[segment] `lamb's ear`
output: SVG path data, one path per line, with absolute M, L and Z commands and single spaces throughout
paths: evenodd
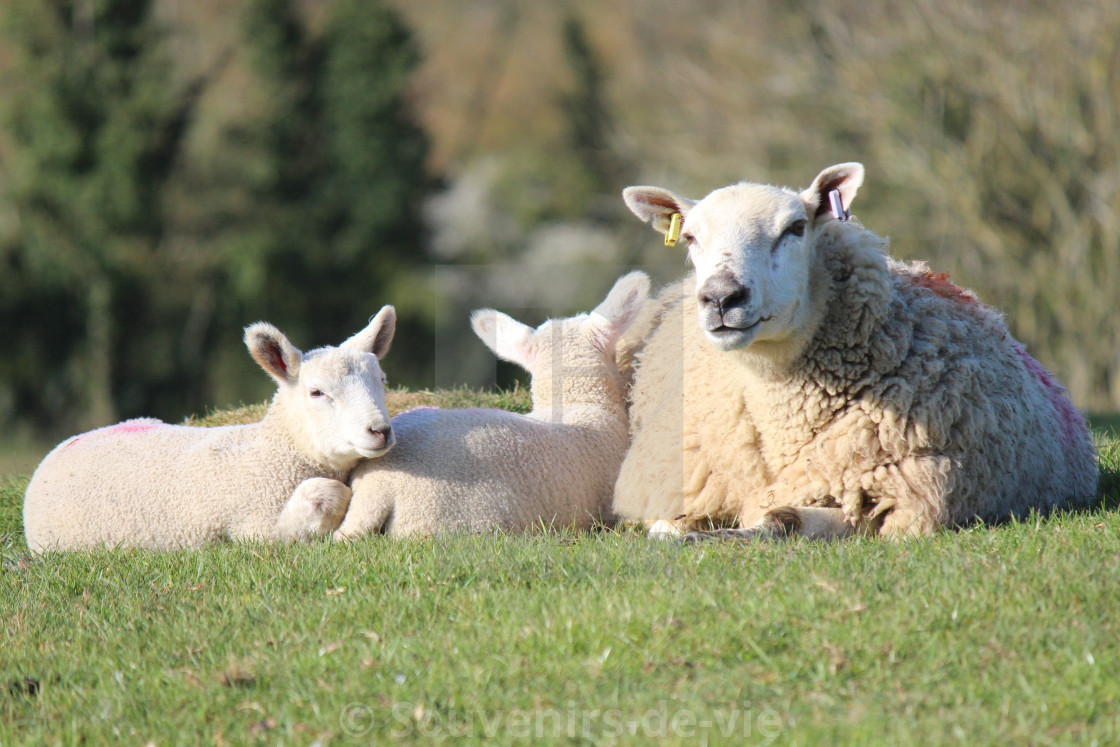
M 862 164 L 855 162 L 848 162 L 835 165 L 825 169 L 816 177 L 811 186 L 802 192 L 800 196 L 806 209 L 807 214 L 815 220 L 830 213 L 831 208 L 828 195 L 832 190 L 837 190 L 841 197 L 844 209 L 848 211 L 864 178 L 865 170 Z
M 651 223 L 654 229 L 663 234 L 668 233 L 672 214 L 680 213 L 682 220 L 697 202 L 686 198 L 662 188 L 646 186 L 632 186 L 624 189 L 622 194 L 625 203 L 632 213 L 644 222 Z
M 254 360 L 273 378 L 280 384 L 291 384 L 297 380 L 302 357 L 301 351 L 293 346 L 282 332 L 267 322 L 256 322 L 245 329 L 244 341 Z
M 373 354 L 380 360 L 385 356 L 389 349 L 395 333 L 396 318 L 395 309 L 392 305 L 386 305 L 371 320 L 367 327 L 347 340 L 339 346 Z
M 648 297 L 650 288 L 650 279 L 644 272 L 635 271 L 619 278 L 603 302 L 591 312 L 590 317 L 594 337 L 599 347 L 605 351 L 611 348 L 637 317 Z
M 529 371 L 537 352 L 533 329 L 496 310 L 490 309 L 480 309 L 472 313 L 471 324 L 474 331 L 478 336 L 499 358 L 519 365 Z

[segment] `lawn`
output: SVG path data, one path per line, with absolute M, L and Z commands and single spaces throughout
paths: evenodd
M 0 492 L 0 744 L 72 742 L 286 744 L 415 741 L 646 743 L 650 741 L 763 744 L 1116 744 L 1120 739 L 1120 439 L 1102 435 L 1102 504 L 1094 510 L 899 542 L 860 539 L 839 543 L 717 544 L 650 543 L 633 527 L 584 535 L 456 536 L 420 541 L 388 541 L 379 536 L 347 545 L 229 545 L 177 552 L 111 551 L 26 557 L 19 514 L 27 476 L 5 478 Z M 525 409 L 525 392 L 483 396 L 462 392 L 394 394 L 393 405 L 478 403 Z M 202 418 L 208 423 L 259 416 L 259 407 Z

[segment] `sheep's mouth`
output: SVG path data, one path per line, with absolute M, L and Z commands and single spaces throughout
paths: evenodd
M 361 446 L 355 446 L 355 451 L 363 458 L 369 459 L 383 456 L 391 450 L 395 444 L 395 438 L 391 438 L 384 446 L 377 448 L 372 448 Z
M 761 316 L 753 322 L 744 326 L 730 326 L 722 323 L 711 326 L 705 329 L 706 335 L 715 347 L 724 351 L 740 349 L 749 345 L 754 339 L 762 323 L 772 320 L 773 316 Z

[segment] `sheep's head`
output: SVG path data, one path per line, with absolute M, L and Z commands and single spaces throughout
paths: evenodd
M 780 341 L 797 334 L 808 321 L 811 305 L 807 301 L 816 238 L 823 225 L 832 219 L 828 197 L 829 191 L 838 190 L 845 206 L 849 206 L 863 180 L 864 170 L 859 163 L 844 163 L 823 170 L 809 188 L 799 193 L 786 189 L 744 182 L 717 190 L 697 202 L 658 187 L 629 187 L 622 193 L 629 210 L 663 234 L 668 232 L 673 213 L 682 215 L 681 238 L 687 242 L 690 258 L 696 269 L 696 299 L 700 325 L 711 344 L 722 350 L 743 349 L 758 339 Z
M 583 376 L 601 378 L 605 371 L 613 370 L 617 374 L 615 363 L 615 348 L 618 340 L 634 320 L 648 297 L 650 282 L 646 273 L 634 271 L 618 279 L 602 303 L 592 312 L 569 318 L 549 320 L 534 329 L 494 309 L 478 309 L 471 316 L 472 329 L 498 357 L 521 366 L 532 375 L 534 407 L 555 379 L 565 378 L 565 386 Z
M 293 346 L 283 334 L 271 324 L 259 322 L 245 329 L 245 342 L 253 358 L 278 384 L 277 402 L 282 402 L 297 444 L 309 452 L 306 456 L 346 472 L 360 459 L 383 456 L 395 442 L 386 405 L 385 377 L 379 362 L 388 351 L 395 331 L 396 316 L 393 306 L 384 306 L 364 329 L 337 347 L 318 348 L 305 354 Z

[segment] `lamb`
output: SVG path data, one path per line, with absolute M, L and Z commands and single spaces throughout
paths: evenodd
M 396 416 L 392 423 L 401 443 L 384 459 L 365 462 L 353 472 L 351 505 L 335 537 L 347 539 L 378 532 L 393 536 L 428 535 L 444 532 L 521 531 L 553 525 L 586 529 L 599 522 L 611 523 L 610 505 L 614 482 L 629 440 L 624 385 L 615 363 L 615 344 L 647 299 L 650 279 L 639 271 L 620 277 L 604 301 L 592 313 L 548 322 L 534 330 L 495 310 L 478 310 L 472 316 L 472 328 L 495 354 L 530 371 L 533 409 L 527 416 L 496 409 L 415 409 Z
M 275 327 L 262 321 L 246 328 L 244 340 L 253 358 L 279 385 L 264 418 L 255 424 L 209 428 L 169 425 L 154 419 L 132 420 L 71 437 L 48 454 L 33 475 L 26 491 L 23 516 L 28 546 L 33 552 L 112 545 L 164 548 L 202 545 L 225 539 L 265 539 L 304 540 L 328 535 L 341 523 L 349 496 L 330 489 L 336 480 L 345 480 L 360 459 L 382 457 L 396 441 L 385 404 L 384 376 L 379 362 L 388 350 L 395 331 L 396 316 L 393 306 L 384 306 L 365 328 L 340 346 L 301 352 Z
M 860 163 L 844 163 L 826 169 L 802 193 L 751 183 L 731 185 L 695 202 L 654 186 L 626 188 L 623 200 L 635 215 L 667 235 L 676 215 L 696 271 L 658 295 L 619 347 L 633 373 L 630 393 L 632 442 L 617 480 L 614 509 L 620 517 L 652 523 L 651 535 L 689 532 L 688 538 L 844 537 L 858 532 L 907 537 L 979 521 L 996 522 L 1031 512 L 1085 506 L 1095 498 L 1098 469 L 1088 428 L 1062 387 L 1010 334 L 1000 314 L 922 263 L 897 262 L 886 255 L 887 242 L 845 214 L 865 175 Z M 841 198 L 838 216 L 830 212 L 830 193 Z

